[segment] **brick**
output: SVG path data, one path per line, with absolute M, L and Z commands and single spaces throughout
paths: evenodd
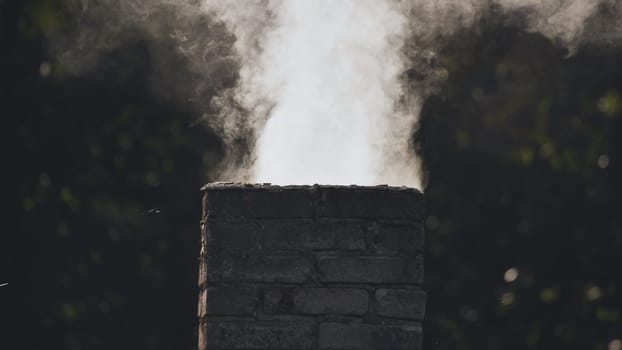
M 319 327 L 318 341 L 319 349 L 324 350 L 414 350 L 422 350 L 422 329 L 418 326 L 405 325 L 401 326 L 358 324 L 330 323 L 322 323 Z
M 207 185 L 204 189 L 207 193 L 207 218 L 221 218 L 225 219 L 242 218 L 310 218 L 314 217 L 313 194 L 313 189 L 308 187 L 292 188 L 270 186 L 265 188 L 261 187 L 227 186 L 221 187 Z
M 257 290 L 253 288 L 235 287 L 211 287 L 207 289 L 207 296 L 206 315 L 252 315 L 258 300 L 258 294 Z
M 423 252 L 424 237 L 423 224 L 410 224 L 377 223 L 367 230 L 367 241 L 369 242 L 371 249 L 381 253 L 406 251 L 411 252 Z
M 423 195 L 417 190 L 405 188 L 401 189 L 397 188 L 360 188 L 352 187 L 348 188 L 342 187 L 320 187 L 319 216 L 324 217 L 359 218 L 388 219 L 403 219 L 421 222 L 424 216 L 424 204 Z
M 257 235 L 258 239 L 258 246 L 262 248 L 297 250 L 314 250 L 329 249 L 362 250 L 365 248 L 365 236 L 366 228 L 364 224 L 355 221 L 326 219 L 314 221 L 315 220 L 285 220 L 265 220 L 260 223 L 260 231 Z
M 346 220 L 324 219 L 317 219 L 318 230 L 322 232 L 328 232 L 332 234 L 333 242 L 332 249 L 348 250 L 365 250 L 365 245 L 366 233 L 372 223 L 358 220 Z
M 293 250 L 326 250 L 330 249 L 361 250 L 365 249 L 365 236 L 372 222 L 365 222 L 350 220 L 342 220 L 324 219 L 315 221 L 311 219 L 254 220 L 248 221 L 223 221 L 216 219 L 207 219 L 206 226 L 207 244 L 212 247 L 225 248 L 237 250 L 246 250 L 255 248 L 266 249 Z
M 275 350 L 279 349 L 296 350 L 306 350 L 312 348 L 312 326 L 309 324 L 287 322 L 267 323 L 251 322 L 208 322 L 205 326 L 205 333 L 206 349 L 213 350 L 232 350 L 241 349 L 248 350 L 252 349 L 259 350 Z
M 334 237 L 334 233 L 324 230 L 320 230 L 314 220 L 308 219 L 299 219 L 297 220 L 287 219 L 281 220 L 265 220 L 261 222 L 261 231 L 258 235 L 258 246 L 261 248 L 276 249 L 297 250 L 330 249 L 333 245 Z
M 264 312 L 268 314 L 303 314 L 316 315 L 325 314 L 348 315 L 362 315 L 368 312 L 369 299 L 368 292 L 362 289 L 342 288 L 270 288 L 265 291 L 264 298 Z
M 313 266 L 312 260 L 308 258 L 300 256 L 270 256 L 237 254 L 220 252 L 216 251 L 212 252 L 208 248 L 207 267 L 207 282 L 262 282 L 301 283 L 305 282 L 311 277 Z
M 320 276 L 320 280 L 324 282 L 369 283 L 376 284 L 389 283 L 421 284 L 423 279 L 423 259 L 419 257 L 411 258 L 358 256 L 350 257 L 344 257 L 326 256 L 319 259 L 318 265 Z
M 425 292 L 419 290 L 397 289 L 379 289 L 375 291 L 375 311 L 378 315 L 382 316 L 405 319 L 418 320 L 423 320 L 425 312 Z
M 208 246 L 212 247 L 236 249 L 253 249 L 256 245 L 256 238 L 257 232 L 261 230 L 260 224 L 256 221 L 236 221 L 232 222 L 213 219 L 208 219 L 206 222 L 206 233 Z

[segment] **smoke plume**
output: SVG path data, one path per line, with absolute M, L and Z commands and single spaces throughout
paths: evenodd
M 517 26 L 528 32 L 538 32 L 573 53 L 581 47 L 592 45 L 606 47 L 618 45 L 622 36 L 622 3 L 616 0 L 276 0 L 239 1 L 235 0 L 82 0 L 73 4 L 79 30 L 70 42 L 60 44 L 60 58 L 77 73 L 97 69 L 102 53 L 138 35 L 147 40 L 154 62 L 154 80 L 161 85 L 176 85 L 177 97 L 194 105 L 207 125 L 221 136 L 229 151 L 216 180 L 301 184 L 318 183 L 371 185 L 378 184 L 406 185 L 421 188 L 420 169 L 412 138 L 423 100 L 438 90 L 449 73 L 436 61 L 436 54 L 453 35 L 477 35 L 477 28 L 485 18 L 497 18 L 500 25 Z M 170 65 L 171 49 L 184 58 L 183 80 Z M 243 139 L 244 149 L 237 147 Z

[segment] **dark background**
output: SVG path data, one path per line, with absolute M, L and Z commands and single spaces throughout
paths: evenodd
M 582 47 L 573 57 L 541 36 L 486 22 L 476 40 L 457 38 L 441 51 L 439 64 L 449 70 L 449 78 L 440 92 L 426 101 L 415 141 L 422 155 L 427 181 L 426 289 L 429 293 L 424 349 L 619 349 L 622 336 L 622 266 L 621 145 L 622 125 L 622 50 L 599 47 Z M 164 98 L 153 90 L 153 59 L 140 36 L 105 54 L 100 67 L 87 74 L 73 75 L 51 54 L 50 42 L 69 21 L 54 1 L 0 1 L 0 71 L 1 87 L 3 201 L 8 202 L 2 216 L 5 226 L 0 229 L 0 283 L 10 283 L 0 289 L 0 349 L 194 349 L 196 342 L 197 265 L 201 185 L 211 180 L 206 175 L 224 154 L 220 139 L 196 121 L 196 113 L 176 100 Z

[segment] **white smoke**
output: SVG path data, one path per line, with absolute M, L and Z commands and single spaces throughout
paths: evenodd
M 397 108 L 397 101 L 403 94 L 400 77 L 406 68 L 401 49 L 404 42 L 408 18 L 398 3 L 390 1 L 364 0 L 320 0 L 316 1 L 285 1 L 269 3 L 267 7 L 273 18 L 270 28 L 261 34 L 259 54 L 249 38 L 246 2 L 205 1 L 205 10 L 218 9 L 233 32 L 242 39 L 236 47 L 243 58 L 238 93 L 240 104 L 259 114 L 250 118 L 259 130 L 254 154 L 255 160 L 251 168 L 251 179 L 256 182 L 270 182 L 280 184 L 320 183 L 369 185 L 383 183 L 419 186 L 416 161 L 413 152 L 409 150 L 409 138 L 416 118 Z M 399 172 L 390 164 L 401 164 Z M 262 119 L 267 110 L 267 119 Z M 238 13 L 236 7 L 242 7 Z
M 79 46 L 114 42 L 109 33 L 129 32 L 138 28 L 154 40 L 165 37 L 176 41 L 179 52 L 187 57 L 193 73 L 207 85 L 210 89 L 195 89 L 194 98 L 206 100 L 199 105 L 209 110 L 208 125 L 219 133 L 228 146 L 241 137 L 248 140 L 250 154 L 241 161 L 225 162 L 218 180 L 299 184 L 318 183 L 371 185 L 378 184 L 406 185 L 421 188 L 419 163 L 412 140 L 422 102 L 440 86 L 448 75 L 436 58 L 436 53 L 454 35 L 476 36 L 478 25 L 486 18 L 498 18 L 496 23 L 521 27 L 526 31 L 540 33 L 572 53 L 583 45 L 618 45 L 622 36 L 622 1 L 616 0 L 236 0 L 108 0 L 89 6 L 87 0 L 81 0 L 83 11 L 96 21 L 86 21 L 89 32 L 107 40 L 81 40 Z M 231 69 L 237 69 L 235 86 L 222 86 L 219 81 L 232 78 Z M 236 40 L 231 40 L 213 23 L 223 23 Z M 117 24 L 106 28 L 106 18 L 112 19 Z

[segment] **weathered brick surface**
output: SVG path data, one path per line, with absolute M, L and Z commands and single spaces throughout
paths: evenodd
M 363 324 L 323 323 L 319 326 L 318 339 L 319 349 L 324 350 L 407 350 L 421 349 L 422 335 L 422 331 L 421 327 L 408 325 L 400 326 Z
M 285 220 L 264 222 L 262 231 L 258 236 L 258 247 L 263 248 L 306 250 L 336 249 L 347 250 L 361 250 L 365 249 L 365 244 L 366 224 L 357 221 L 341 220 L 320 219 L 316 220 Z
M 418 190 L 404 188 L 388 190 L 380 188 L 345 188 L 341 187 L 333 188 L 330 187 L 326 188 L 320 188 L 320 198 L 319 215 L 323 217 L 360 218 L 393 219 L 404 219 L 416 221 L 422 221 L 424 214 L 424 206 L 422 194 Z
M 231 222 L 212 219 L 214 220 L 207 220 L 206 227 L 207 243 L 209 247 L 243 250 L 252 249 L 256 247 L 256 235 L 262 230 L 261 223 L 255 220 L 251 221 L 235 221 Z
M 386 289 L 382 288 L 376 290 L 374 299 L 375 305 L 375 311 L 378 315 L 397 318 L 416 320 L 423 320 L 425 312 L 425 292 L 420 290 L 406 289 Z
M 268 314 L 308 314 L 317 315 L 326 314 L 349 315 L 362 315 L 367 313 L 369 305 L 369 296 L 367 290 L 348 288 L 270 288 L 265 291 L 263 303 L 264 303 L 264 312 Z
M 386 253 L 403 251 L 410 252 L 423 252 L 423 224 L 385 223 L 378 223 L 370 227 L 367 231 L 367 239 L 372 249 L 378 252 L 386 252 Z
M 414 189 L 382 187 L 289 186 L 214 184 L 204 187 L 198 306 L 199 325 L 198 336 L 200 350 L 276 350 L 280 349 L 367 350 L 421 350 L 421 325 L 425 311 L 425 296 L 420 287 L 423 280 L 423 196 Z
M 232 350 L 236 349 L 245 350 L 253 349 L 260 350 L 274 350 L 278 349 L 289 350 L 304 350 L 312 348 L 312 326 L 309 324 L 302 324 L 291 322 L 263 323 L 264 322 L 208 322 L 205 326 L 206 341 L 208 345 L 207 349 L 212 350 Z
M 199 319 L 203 319 L 206 316 L 207 312 L 207 289 L 201 289 L 199 293 L 199 299 L 198 303 L 197 316 Z
M 409 258 L 399 257 L 359 256 L 326 256 L 320 258 L 318 264 L 320 280 L 326 282 L 365 283 L 375 284 L 390 283 L 421 284 L 423 277 L 423 260 L 418 257 L 413 257 Z
M 318 229 L 317 225 L 313 219 L 295 220 L 282 219 L 284 220 L 274 220 L 266 221 L 261 223 L 261 232 L 258 234 L 256 246 L 263 249 L 307 250 L 320 249 L 328 249 L 333 247 L 334 233 Z
M 311 259 L 303 256 L 291 255 L 287 256 L 255 255 L 237 254 L 221 252 L 216 252 L 209 255 L 210 250 L 208 248 L 207 267 L 207 281 L 210 282 L 257 282 L 272 283 L 276 282 L 285 283 L 302 283 L 311 278 L 313 269 L 313 263 Z
M 207 244 L 213 247 L 224 248 L 236 250 L 261 249 L 296 250 L 326 250 L 330 249 L 353 250 L 361 250 L 365 249 L 366 234 L 375 224 L 358 220 L 310 219 L 283 219 L 279 220 L 271 219 L 263 220 L 225 221 L 214 219 L 206 221 Z
M 211 218 L 237 219 L 242 218 L 310 218 L 314 216 L 313 195 L 313 188 L 298 188 L 261 187 L 233 187 L 216 185 L 212 186 L 208 185 L 207 215 Z
M 258 290 L 255 288 L 247 288 L 237 286 L 239 287 L 211 287 L 207 288 L 208 302 L 206 306 L 206 315 L 252 315 L 258 302 Z
M 352 220 L 341 219 L 339 220 L 318 218 L 320 219 L 316 219 L 318 231 L 331 233 L 333 238 L 333 243 L 331 248 L 343 250 L 361 250 L 365 249 L 366 232 L 373 223 L 368 221 Z

